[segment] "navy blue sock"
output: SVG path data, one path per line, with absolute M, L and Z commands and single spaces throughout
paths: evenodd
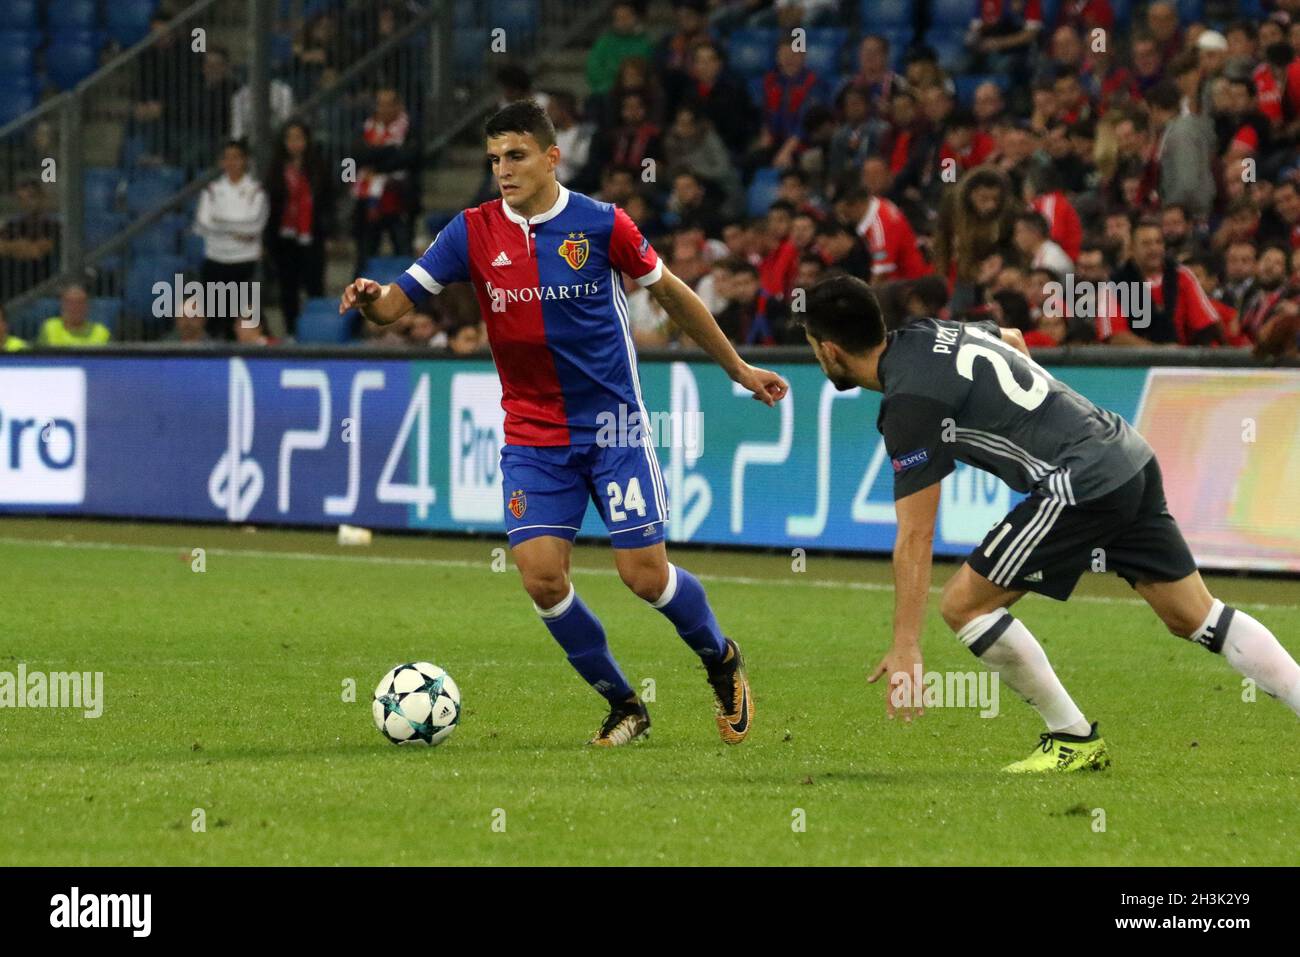
M 633 696 L 634 692 L 609 651 L 603 626 L 582 601 L 571 586 L 568 596 L 552 609 L 535 608 L 552 635 L 565 651 L 572 666 L 593 688 L 613 703 L 622 702 Z
M 700 582 L 686 570 L 670 564 L 668 585 L 658 601 L 651 604 L 673 623 L 682 639 L 708 664 L 722 661 L 726 654 L 727 648 L 725 639 Z

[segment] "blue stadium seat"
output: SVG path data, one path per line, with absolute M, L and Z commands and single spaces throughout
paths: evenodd
M 54 42 L 46 51 L 45 59 L 47 72 L 51 80 L 62 90 L 68 90 L 93 73 L 98 65 L 98 51 L 92 46 L 82 43 Z
M 17 39 L 6 33 L 0 35 L 0 81 L 7 89 L 11 77 L 20 76 L 28 76 L 32 73 L 33 61 L 33 53 L 31 47 L 18 45 Z
M 104 298 L 98 297 L 90 299 L 89 308 L 89 318 L 91 322 L 97 322 L 105 325 L 115 339 L 121 324 L 120 320 L 123 312 L 123 305 L 120 298 Z
M 39 30 L 39 8 L 37 0 L 0 0 L 0 23 L 8 30 L 26 30 L 35 31 Z
M 148 34 L 150 21 L 155 7 L 155 0 L 112 0 L 106 7 L 106 25 L 109 35 L 123 47 L 128 47 L 137 43 Z
M 913 43 L 914 32 L 910 29 L 904 29 L 882 30 L 878 32 L 886 38 L 890 45 L 890 68 L 896 72 L 902 72 L 908 50 Z M 856 60 L 853 65 L 856 70 Z
M 184 217 L 176 213 L 167 214 L 135 236 L 130 243 L 130 249 L 133 256 L 137 258 L 164 255 L 175 255 L 180 251 L 181 237 L 188 225 Z
M 997 84 L 1005 93 L 1009 88 L 1010 82 L 1008 76 L 1001 74 L 963 74 L 955 77 L 954 82 L 958 102 L 962 105 L 968 106 L 972 104 L 975 91 L 981 84 L 991 81 Z
M 412 257 L 390 256 L 377 256 L 371 258 L 364 263 L 365 277 L 384 283 L 392 282 L 409 267 L 412 261 Z
M 492 0 L 490 18 L 489 22 L 495 27 L 501 27 L 507 30 L 507 36 L 512 37 L 522 34 L 531 34 L 538 28 L 539 4 L 534 0 Z
M 848 38 L 847 31 L 837 28 L 810 28 L 807 32 L 807 46 L 806 63 L 808 68 L 824 76 L 840 72 L 842 64 L 841 58 Z
M 179 191 L 185 184 L 186 178 L 183 170 L 173 167 L 139 167 L 132 172 L 126 191 L 127 210 L 133 214 L 147 211 L 155 207 Z
M 94 30 L 98 24 L 98 16 L 94 0 L 52 0 L 48 4 L 49 12 L 47 20 L 47 28 L 52 32 L 62 29 Z M 107 5 L 110 9 L 115 5 L 116 1 Z
M 863 34 L 878 33 L 888 29 L 913 28 L 915 11 L 913 0 L 860 0 L 859 11 Z
M 6 45 L 21 46 L 33 51 L 44 45 L 45 39 L 44 34 L 39 30 L 9 27 L 0 20 L 0 41 Z
M 1204 14 L 1204 0 L 1175 0 L 1175 5 L 1177 9 L 1180 23 L 1184 25 L 1201 20 Z
M 757 170 L 747 192 L 747 214 L 752 217 L 757 217 L 766 215 L 771 204 L 776 198 L 779 187 L 780 172 L 776 168 L 769 167 Z
M 744 28 L 733 31 L 728 38 L 727 43 L 728 63 L 731 69 L 742 76 L 750 77 L 763 74 L 774 66 L 777 31 L 773 28 Z
M 1062 0 L 1041 0 L 1041 12 L 1043 27 L 1045 31 L 1049 34 L 1054 23 Z
M 206 250 L 204 237 L 188 229 L 182 236 L 182 253 L 189 269 L 196 272 L 199 270 L 204 259 Z
M 954 29 L 960 28 L 963 32 L 978 15 L 978 5 L 976 0 L 931 0 L 930 19 L 931 29 L 943 28 Z
M 432 237 L 436 237 L 457 215 L 457 211 L 447 210 L 436 210 L 427 214 L 425 222 L 427 232 Z
M 83 201 L 87 213 L 92 210 L 106 212 L 116 209 L 117 196 L 124 180 L 123 170 L 116 167 L 86 167 L 83 176 Z
M 118 235 L 127 226 L 127 218 L 125 214 L 96 209 L 87 205 L 83 220 L 83 243 L 87 252 L 94 249 Z
M 456 70 L 465 73 L 475 73 L 481 66 L 484 60 L 489 42 L 489 36 L 487 28 L 458 28 L 453 31 L 453 63 Z
M 350 340 L 354 321 L 354 313 L 338 315 L 338 300 L 331 298 L 308 299 L 297 321 L 295 337 L 298 343 L 337 344 L 345 343 Z
M 1130 25 L 1132 18 L 1132 14 L 1133 0 L 1110 0 L 1110 5 L 1115 18 L 1115 24 L 1117 28 L 1126 27 Z
M 164 282 L 171 285 L 176 274 L 185 274 L 185 260 L 179 256 L 159 256 L 138 258 L 133 261 L 128 271 L 125 294 L 125 308 L 128 314 L 146 319 L 153 318 L 152 311 L 155 295 L 153 288 L 155 283 Z
M 102 50 L 107 42 L 107 36 L 102 30 L 55 26 L 48 31 L 49 44 L 58 46 L 79 45 L 89 46 L 96 51 Z
M 956 72 L 966 54 L 964 36 L 964 32 L 933 28 L 925 34 L 925 44 L 934 50 L 939 59 L 940 65 L 949 72 Z
M 19 89 L 15 88 L 12 92 L 8 92 L 0 98 L 0 127 L 16 119 L 34 108 L 36 104 L 36 95 L 31 89 Z
M 11 332 L 20 339 L 35 340 L 39 333 L 41 325 L 48 319 L 59 314 L 60 304 L 57 298 L 47 297 L 34 300 L 26 306 L 16 310 L 10 318 Z
M 484 8 L 478 0 L 455 0 L 453 8 L 453 28 L 458 31 L 463 28 L 470 28 L 482 26 Z

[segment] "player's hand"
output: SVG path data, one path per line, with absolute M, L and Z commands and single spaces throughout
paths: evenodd
M 364 278 L 358 278 L 348 285 L 342 293 L 339 309 L 340 315 L 352 309 L 375 303 L 382 293 L 382 285 L 376 281 Z
M 919 645 L 900 646 L 895 644 L 868 677 L 868 683 L 875 683 L 883 676 L 888 676 L 888 689 L 886 699 L 886 712 L 889 719 L 900 715 L 906 723 L 924 714 L 919 678 L 923 673 L 922 655 Z
M 753 398 L 771 407 L 788 393 L 788 384 L 781 376 L 769 370 L 753 367 L 746 364 L 735 379 L 737 383 L 751 391 Z

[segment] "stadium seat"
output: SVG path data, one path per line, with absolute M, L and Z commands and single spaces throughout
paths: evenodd
M 36 103 L 35 93 L 30 89 L 15 89 L 0 97 L 0 127 L 18 118 L 35 107 Z
M 451 210 L 435 210 L 427 215 L 425 221 L 426 229 L 430 237 L 436 237 L 456 216 L 458 212 Z
M 964 33 L 960 31 L 951 31 L 944 29 L 932 29 L 925 34 L 925 44 L 932 48 L 938 57 L 941 66 L 950 72 L 957 70 L 966 54 L 965 48 Z
M 756 172 L 747 192 L 747 214 L 752 217 L 760 217 L 766 215 L 771 204 L 776 198 L 779 187 L 780 172 L 776 169 L 771 167 L 761 169 Z
M 60 310 L 59 299 L 52 297 L 46 297 L 37 299 L 13 312 L 10 321 L 12 334 L 19 338 L 33 340 L 38 336 L 41 325 L 48 319 L 59 314 Z
M 484 7 L 478 0 L 455 0 L 453 8 L 453 26 L 455 30 L 478 27 L 482 27 Z
M 886 38 L 890 45 L 890 68 L 896 72 L 901 72 L 904 66 L 907 53 L 913 41 L 914 32 L 910 29 L 904 29 L 882 30 L 878 32 Z M 856 70 L 856 59 L 852 65 Z
M 127 218 L 124 214 L 96 209 L 88 204 L 83 219 L 83 245 L 87 251 L 95 249 L 121 233 L 127 224 Z
M 98 66 L 98 51 L 92 46 L 85 43 L 53 42 L 46 52 L 45 57 L 47 73 L 56 86 L 63 90 L 71 89 L 95 71 Z
M 913 28 L 915 12 L 913 0 L 860 0 L 859 11 L 863 34 L 878 33 L 891 29 Z
M 1009 87 L 1009 78 L 1002 74 L 963 74 L 955 77 L 954 82 L 957 99 L 961 105 L 969 107 L 973 101 L 975 90 L 982 84 L 989 81 L 996 83 L 1005 93 Z
M 486 28 L 458 28 L 453 31 L 453 63 L 456 70 L 463 73 L 473 73 L 479 70 L 483 62 L 489 42 L 489 35 Z
M 31 76 L 33 63 L 33 56 L 32 49 L 27 46 L 19 46 L 16 38 L 7 34 L 0 34 L 0 83 L 9 88 L 11 77 Z
M 775 63 L 775 48 L 777 40 L 777 30 L 769 28 L 744 28 L 735 30 L 728 39 L 727 46 L 729 67 L 735 72 L 745 77 L 760 76 L 773 67 Z
M 377 256 L 371 258 L 364 263 L 365 276 L 383 283 L 392 282 L 411 265 L 411 257 L 389 256 Z
M 490 23 L 495 27 L 502 27 L 507 31 L 507 35 L 511 37 L 535 32 L 538 26 L 538 3 L 534 0 L 491 0 Z
M 338 344 L 347 342 L 351 339 L 355 313 L 338 314 L 338 300 L 331 298 L 317 298 L 307 300 L 298 318 L 295 336 L 297 343 Z
M 154 284 L 160 282 L 172 284 L 177 273 L 185 275 L 185 260 L 178 255 L 135 258 L 128 271 L 126 283 L 125 308 L 129 315 L 146 319 L 153 318 L 152 308 L 156 296 L 153 290 Z
M 148 211 L 168 199 L 181 189 L 185 183 L 185 171 L 172 167 L 141 167 L 134 170 L 126 191 L 127 210 L 134 214 Z
M 99 25 L 95 0 L 52 0 L 48 4 L 47 28 L 52 32 L 62 29 L 93 30 Z M 111 9 L 118 1 L 106 4 Z
M 189 224 L 180 214 L 167 214 L 132 238 L 130 245 L 131 254 L 137 258 L 179 254 L 181 243 L 181 237 Z
M 116 208 L 118 193 L 124 180 L 123 170 L 116 167 L 87 167 L 83 175 L 83 202 L 87 212 L 94 211 L 109 212 Z
M 964 32 L 972 20 L 978 16 L 978 5 L 976 0 L 931 0 L 930 11 L 930 29 L 959 29 Z
M 1117 28 L 1122 28 L 1127 27 L 1131 24 L 1132 14 L 1133 0 L 1110 0 L 1110 5 L 1115 18 L 1115 24 Z
M 0 0 L 0 23 L 8 30 L 26 30 L 35 31 L 39 30 L 39 6 L 37 0 Z
M 155 6 L 154 0 L 112 0 L 106 7 L 106 25 L 109 35 L 123 47 L 129 47 L 140 41 L 148 34 L 150 22 Z
M 1204 0 L 1174 0 L 1180 23 L 1184 25 L 1201 20 L 1204 14 Z
M 842 65 L 842 54 L 848 38 L 847 31 L 836 28 L 810 28 L 807 33 L 807 43 L 806 64 L 808 68 L 823 76 L 840 73 Z
M 99 297 L 90 299 L 89 308 L 89 321 L 100 323 L 107 327 L 115 339 L 121 324 L 121 318 L 123 311 L 122 301 L 118 298 L 110 298 Z
M 188 229 L 182 236 L 182 253 L 189 269 L 196 272 L 199 270 L 205 257 L 206 249 L 204 237 Z

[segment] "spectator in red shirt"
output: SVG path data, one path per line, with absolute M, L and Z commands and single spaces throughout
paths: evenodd
M 766 220 L 765 253 L 759 267 L 760 287 L 764 298 L 786 299 L 793 287 L 798 268 L 799 251 L 790 237 L 793 219 L 798 210 L 787 200 L 777 200 L 769 208 Z
M 972 55 L 971 72 L 1003 74 L 1022 84 L 1028 76 L 1030 58 L 1043 25 L 1041 0 L 977 0 L 976 15 L 969 27 L 965 44 Z
M 1109 33 L 1113 29 L 1115 17 L 1108 0 L 1063 0 L 1057 12 L 1055 27 L 1068 26 L 1081 31 L 1090 31 L 1094 28 L 1101 28 Z
M 1083 238 L 1083 229 L 1078 213 L 1061 186 L 1060 177 L 1055 168 L 1050 166 L 1040 166 L 1026 179 L 1024 197 L 1032 210 L 1042 215 L 1049 227 L 1049 238 L 1061 247 L 1072 260 L 1078 258 Z
M 941 170 L 954 169 L 957 176 L 983 163 L 994 151 L 993 137 L 979 129 L 972 113 L 967 109 L 959 108 L 950 115 L 946 127 L 946 134 L 940 149 Z
M 1239 328 L 1238 311 L 1230 305 L 1216 298 L 1214 294 L 1219 283 L 1216 265 L 1208 255 L 1198 255 L 1190 258 L 1186 263 L 1215 309 L 1224 331 L 1224 344 L 1231 347 L 1249 347 L 1253 343 Z
M 915 279 L 933 272 L 918 248 L 915 233 L 902 212 L 894 203 L 882 197 L 872 196 L 863 188 L 856 187 L 837 200 L 836 211 L 842 221 L 851 225 L 870 253 L 872 265 L 872 282 Z
M 1223 341 L 1223 331 L 1217 311 L 1192 272 L 1166 255 L 1163 234 L 1159 222 L 1145 219 L 1135 227 L 1133 234 L 1133 258 L 1117 273 L 1116 282 L 1129 283 L 1129 290 L 1138 291 L 1146 282 L 1150 291 L 1150 314 L 1142 317 L 1117 315 L 1107 321 L 1109 328 L 1104 331 L 1099 327 L 1101 338 L 1115 345 L 1202 345 Z M 1139 320 L 1141 336 L 1133 331 L 1133 324 Z

